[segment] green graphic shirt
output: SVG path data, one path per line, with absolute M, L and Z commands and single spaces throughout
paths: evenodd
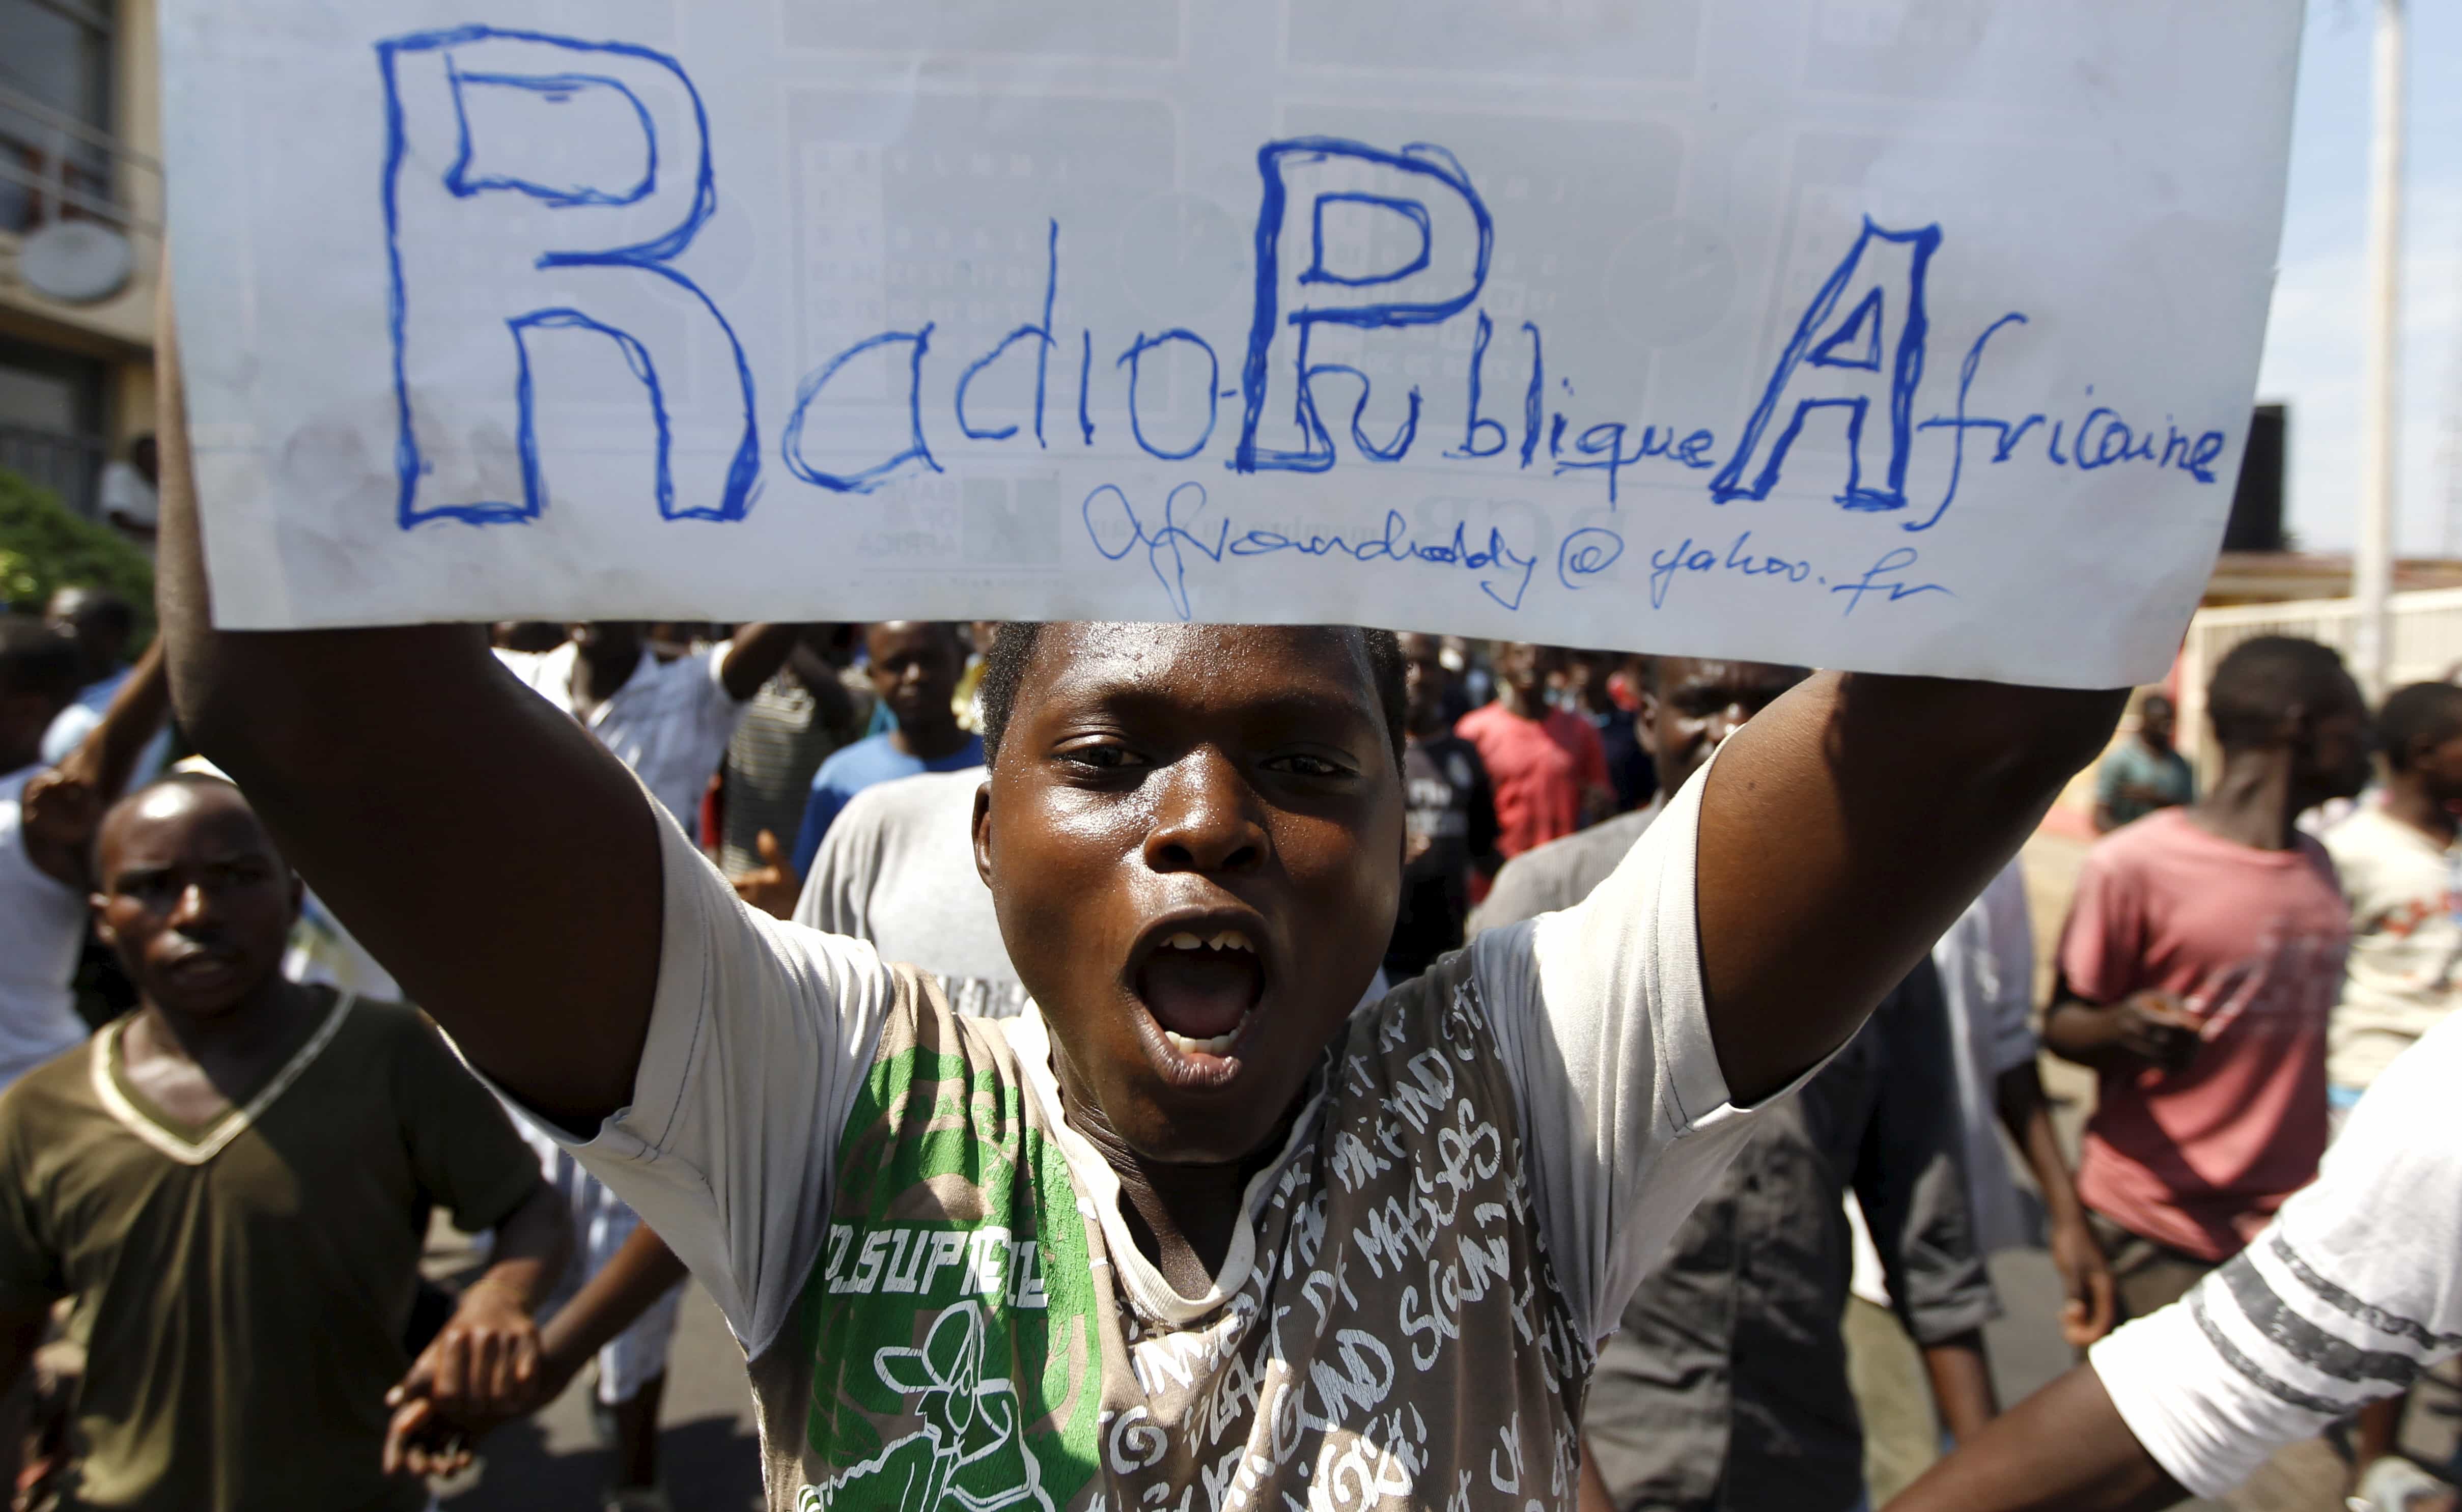
M 1246 1189 L 1247 1219 L 1205 1296 L 1179 1295 L 1130 1239 L 1113 1172 L 1066 1120 L 1040 1015 L 997 1022 L 953 1014 L 928 975 L 881 962 L 870 947 L 745 911 L 679 833 L 670 835 L 660 983 L 634 1102 L 576 1151 L 682 1255 L 726 1313 L 749 1354 L 772 1512 L 1206 1509 L 1569 1508 L 1591 1344 L 1748 1128 L 1725 1099 L 1701 1010 L 1691 890 L 1693 807 L 1682 799 L 1588 906 L 1489 935 L 1350 1019 L 1322 1055 L 1285 1145 Z

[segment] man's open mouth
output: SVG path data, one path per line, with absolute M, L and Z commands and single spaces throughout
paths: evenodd
M 1134 983 L 1137 995 L 1172 1048 L 1185 1055 L 1227 1056 L 1236 1046 L 1263 992 L 1263 966 L 1251 935 L 1242 928 L 1178 929 L 1155 941 L 1137 969 Z

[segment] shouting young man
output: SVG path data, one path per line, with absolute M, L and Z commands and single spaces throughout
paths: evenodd
M 1490 935 L 1368 1006 L 1356 1006 L 1390 940 L 1403 872 L 1402 666 L 1392 636 L 1343 628 L 1019 623 L 1004 627 L 982 681 L 987 775 L 973 811 L 976 856 L 1033 1011 L 997 1025 L 952 1015 L 925 978 L 861 945 L 748 911 L 612 758 L 496 669 L 476 628 L 223 635 L 211 628 L 184 445 L 166 447 L 167 616 L 178 701 L 200 743 L 252 789 L 322 894 L 499 1085 L 553 1122 L 710 1287 L 750 1357 L 772 1508 L 1122 1507 L 1237 1494 L 1250 1505 L 1412 1508 L 1465 1496 L 1567 1504 L 1592 1346 L 1766 1102 L 1837 1048 L 1989 878 L 2112 726 L 2121 696 L 1878 676 L 1815 676 L 1738 734 L 1583 907 Z M 383 700 L 333 701 L 342 670 L 382 673 Z M 470 896 L 476 874 L 517 911 Z

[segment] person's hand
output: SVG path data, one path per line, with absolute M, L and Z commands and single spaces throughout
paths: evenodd
M 781 919 L 790 918 L 801 893 L 802 883 L 785 855 L 775 833 L 765 829 L 758 833 L 756 850 L 763 866 L 736 879 L 732 884 L 739 898 L 749 905 Z
M 89 857 L 93 839 L 107 806 L 92 783 L 55 767 L 32 778 L 21 791 L 21 828 L 29 858 L 41 871 L 66 885 L 83 891 L 92 884 Z
M 2050 1255 L 2066 1297 L 2062 1310 L 2061 1327 L 2064 1341 L 2074 1350 L 2083 1350 L 2106 1334 L 2113 1325 L 2115 1310 L 2114 1284 L 2106 1260 L 2083 1217 L 2054 1225 L 2049 1236 Z
M 472 1444 L 497 1424 L 536 1410 L 548 1400 L 549 1372 L 543 1366 L 538 1328 L 529 1311 L 508 1287 L 484 1279 L 464 1292 L 455 1313 L 384 1400 L 395 1411 L 382 1455 L 385 1473 L 445 1474 L 468 1462 Z
M 2175 1072 L 2191 1064 L 2202 1044 L 2198 1021 L 2177 997 L 2157 990 L 2133 994 L 2113 1008 L 2115 1043 L 2124 1050 L 2165 1070 Z
M 382 1452 L 382 1469 L 387 1475 L 446 1476 L 458 1473 L 473 1463 L 477 1444 L 498 1426 L 536 1412 L 560 1395 L 577 1372 L 572 1368 L 559 1366 L 544 1360 L 525 1404 L 514 1410 L 447 1413 L 437 1404 L 424 1382 L 415 1385 L 408 1378 L 387 1394 L 387 1403 L 394 1408 Z

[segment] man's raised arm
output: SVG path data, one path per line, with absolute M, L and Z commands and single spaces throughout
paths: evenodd
M 1909 971 L 2031 833 L 2066 780 L 2102 749 L 2125 704 L 2127 690 L 2073 691 L 1864 674 L 1821 674 L 1797 686 L 1731 736 L 1708 772 L 1701 801 L 1696 869 L 1698 927 L 1712 1036 L 1731 1097 L 1749 1104 L 1780 1089 L 1847 1038 L 1883 995 Z
M 177 709 L 198 746 L 241 784 L 286 855 L 356 935 L 493 1078 L 568 1126 L 587 1127 L 628 1101 L 645 1036 L 659 960 L 662 903 L 657 819 L 637 782 L 568 716 L 500 670 L 478 626 L 227 634 L 214 629 L 201 547 L 179 359 L 166 298 L 158 335 L 162 379 L 162 532 L 157 594 Z

